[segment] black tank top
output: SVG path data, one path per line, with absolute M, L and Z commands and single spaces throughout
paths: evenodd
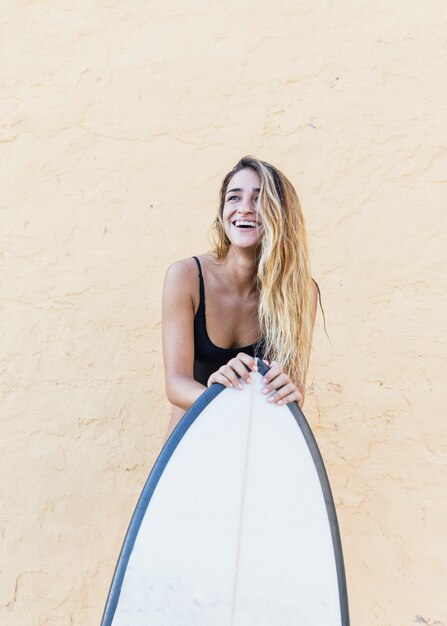
M 199 306 L 194 319 L 194 379 L 206 386 L 209 376 L 232 358 L 236 357 L 239 352 L 243 352 L 253 356 L 257 356 L 261 357 L 262 347 L 262 340 L 249 346 L 224 349 L 215 345 L 209 338 L 206 327 L 205 301 L 204 284 L 201 266 L 198 258 L 194 256 L 196 262 L 198 267 L 199 276 L 200 298 Z

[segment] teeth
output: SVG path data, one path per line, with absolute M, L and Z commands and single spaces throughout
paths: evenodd
M 253 221 L 243 221 L 239 220 L 234 222 L 234 225 L 238 227 L 238 226 L 242 226 L 255 227 L 258 225 L 257 222 Z

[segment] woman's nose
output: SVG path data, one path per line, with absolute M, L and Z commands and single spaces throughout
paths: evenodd
M 255 209 L 255 204 L 252 197 L 248 196 L 243 198 L 240 206 L 240 210 L 245 213 L 253 212 Z

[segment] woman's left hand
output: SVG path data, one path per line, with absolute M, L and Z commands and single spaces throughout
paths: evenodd
M 298 402 L 298 403 L 301 408 L 303 401 L 303 396 L 296 384 L 295 385 L 284 371 L 279 363 L 272 361 L 270 364 L 270 368 L 263 378 L 264 387 L 262 393 L 266 395 L 274 391 L 277 391 L 268 398 L 268 401 L 280 405 L 284 405 L 294 401 Z M 263 361 L 268 365 L 269 365 L 268 361 Z

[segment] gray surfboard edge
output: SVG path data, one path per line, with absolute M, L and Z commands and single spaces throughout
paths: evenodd
M 100 626 L 112 626 L 129 560 L 143 519 L 157 485 L 166 466 L 179 443 L 191 425 L 203 411 L 226 387 L 216 382 L 205 391 L 184 415 L 173 431 L 160 453 L 148 477 L 138 501 L 127 531 L 120 553 L 110 588 L 102 620 Z M 320 483 L 326 507 L 331 533 L 336 567 L 340 604 L 341 626 L 350 626 L 346 578 L 341 540 L 339 528 L 334 501 L 328 477 L 316 440 L 306 419 L 298 404 L 295 402 L 287 404 L 302 433 L 313 460 Z M 262 376 L 270 369 L 259 358 L 258 363 L 258 371 Z

